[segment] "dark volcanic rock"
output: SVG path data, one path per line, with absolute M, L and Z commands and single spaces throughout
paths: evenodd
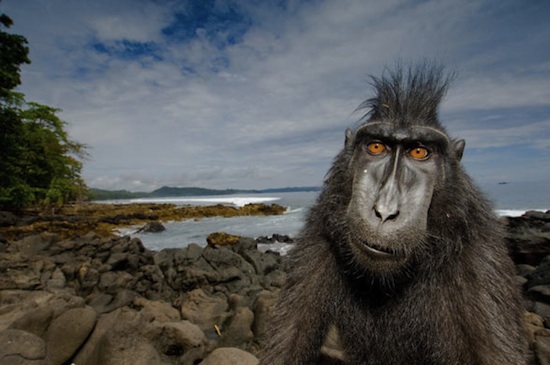
M 267 244 L 279 242 L 280 243 L 294 243 L 295 241 L 290 236 L 286 235 L 277 234 L 273 234 L 271 237 L 263 236 L 256 238 L 256 242 L 259 243 Z
M 16 224 L 18 220 L 18 217 L 12 213 L 7 211 L 0 211 L 0 227 L 3 227 L 12 226 Z
M 97 317 L 97 313 L 90 307 L 77 308 L 66 311 L 51 322 L 46 335 L 46 339 L 48 354 L 48 358 L 55 364 L 63 364 L 73 356 L 78 348 L 83 344 L 85 340 L 91 332 L 95 325 Z
M 46 360 L 46 346 L 43 339 L 33 334 L 24 331 L 13 329 L 9 329 L 0 332 L 0 359 L 1 364 L 47 365 L 51 363 Z
M 507 229 L 506 240 L 513 259 L 517 264 L 527 264 L 535 266 L 539 264 L 543 258 L 550 254 L 550 210 L 544 213 L 532 211 L 527 213 L 520 217 L 504 217 L 503 219 Z
M 230 246 L 238 243 L 240 239 L 240 237 L 236 235 L 229 234 L 224 232 L 215 232 L 210 234 L 209 234 L 206 239 L 209 246 Z
M 257 320 L 254 311 L 257 296 L 262 290 L 274 288 L 284 282 L 284 274 L 280 269 L 281 256 L 271 253 L 263 254 L 257 251 L 255 239 L 240 237 L 235 244 L 228 246 L 211 245 L 205 248 L 192 244 L 184 248 L 152 252 L 145 249 L 139 239 L 127 237 L 103 238 L 91 233 L 84 236 L 61 240 L 55 235 L 42 234 L 27 237 L 11 244 L 0 256 L 0 331 L 6 341 L 15 338 L 28 343 L 28 347 L 14 347 L 0 341 L 0 359 L 25 364 L 125 364 L 144 363 L 167 364 L 198 364 L 213 350 L 221 346 L 235 346 L 246 350 L 257 351 L 256 327 L 264 331 L 268 310 L 263 307 Z
M 154 221 L 146 224 L 137 231 L 137 232 L 144 233 L 156 233 L 161 232 L 166 230 L 166 229 L 162 223 Z
M 283 257 L 273 252 L 260 253 L 257 249 L 257 240 L 241 237 L 230 245 L 213 244 L 205 248 L 192 243 L 184 248 L 167 249 L 157 252 L 147 251 L 139 239 L 124 237 L 102 238 L 92 232 L 83 236 L 64 238 L 47 234 L 36 235 L 10 242 L 4 250 L 0 250 L 0 364 L 129 364 L 139 363 L 164 364 L 234 364 L 257 364 L 257 359 L 245 350 L 255 354 L 260 348 L 261 341 L 270 335 L 269 319 L 280 290 L 286 279 L 287 266 Z M 548 242 L 550 214 L 533 212 L 518 218 L 507 218 L 507 241 L 516 263 L 525 294 L 526 307 L 531 311 L 528 324 L 530 349 L 538 364 L 550 363 L 550 246 Z M 275 235 L 262 241 L 293 242 L 289 236 Z
M 257 358 L 250 354 L 242 350 L 235 348 L 218 348 L 209 355 L 200 365 L 257 365 L 259 362 Z

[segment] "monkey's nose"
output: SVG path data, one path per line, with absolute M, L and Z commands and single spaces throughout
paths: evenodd
M 396 219 L 400 213 L 398 209 L 396 208 L 386 206 L 384 205 L 378 204 L 373 207 L 373 209 L 375 214 L 382 222 L 383 223 L 388 221 L 392 221 Z

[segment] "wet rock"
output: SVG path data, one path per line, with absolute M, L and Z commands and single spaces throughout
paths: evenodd
M 234 245 L 232 247 L 233 251 L 241 255 L 242 255 L 246 252 L 257 249 L 257 242 L 253 238 L 245 237 L 240 237 L 239 241 Z
M 234 245 L 238 243 L 240 238 L 239 236 L 230 234 L 223 232 L 216 232 L 208 235 L 206 239 L 209 246 L 230 246 Z
M 256 242 L 259 243 L 266 244 L 277 243 L 295 243 L 294 239 L 287 235 L 275 234 L 274 233 L 271 237 L 263 236 L 256 238 Z
M 166 230 L 166 228 L 159 222 L 154 221 L 146 224 L 137 231 L 137 232 L 142 233 L 156 233 L 161 232 Z

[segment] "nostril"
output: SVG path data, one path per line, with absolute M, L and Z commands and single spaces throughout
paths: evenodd
M 397 209 L 397 211 L 393 212 L 393 210 L 387 212 L 383 207 L 377 207 L 376 204 L 373 208 L 374 214 L 375 212 L 376 217 L 384 222 L 394 220 L 398 217 L 400 213 Z
M 393 214 L 389 214 L 385 220 L 393 220 L 397 218 L 400 212 L 398 210 L 397 212 Z

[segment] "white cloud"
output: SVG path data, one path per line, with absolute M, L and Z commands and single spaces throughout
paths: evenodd
M 536 140 L 541 153 L 548 153 L 541 128 L 548 126 L 539 118 L 529 118 L 521 124 L 506 120 L 507 128 L 487 128 L 470 119 L 477 110 L 505 115 L 503 108 L 549 109 L 548 70 L 548 51 L 538 48 L 539 55 L 525 51 L 525 55 L 511 55 L 520 40 L 504 38 L 503 22 L 491 16 L 491 2 L 456 2 L 451 0 L 414 2 L 399 0 L 386 1 L 332 0 L 310 2 L 288 1 L 286 8 L 267 2 L 239 4 L 250 24 L 240 43 L 218 46 L 209 39 L 207 30 L 196 30 L 196 38 L 172 39 L 162 36 L 162 30 L 174 21 L 175 2 L 119 1 L 72 2 L 67 0 L 27 3 L 5 0 L 2 5 L 15 22 L 14 32 L 25 34 L 30 41 L 32 65 L 24 67 L 23 90 L 29 99 L 62 108 L 62 117 L 71 123 L 70 133 L 74 138 L 91 146 L 92 160 L 85 164 L 85 175 L 90 186 L 148 190 L 164 185 L 203 184 L 208 187 L 260 188 L 277 186 L 318 184 L 343 143 L 344 130 L 355 123 L 354 108 L 369 95 L 368 74 L 378 75 L 397 59 L 440 58 L 458 69 L 461 75 L 443 107 L 443 113 L 457 123 L 450 128 L 468 139 L 468 145 L 482 149 L 513 143 L 513 135 Z M 123 40 L 134 42 L 154 42 L 158 54 L 139 57 L 120 57 Z M 93 42 L 101 42 L 107 47 L 119 47 L 115 55 L 92 48 Z M 543 39 L 526 37 L 523 41 L 537 48 Z M 522 13 L 516 13 L 517 24 L 521 24 Z M 523 27 L 537 27 L 525 20 Z

